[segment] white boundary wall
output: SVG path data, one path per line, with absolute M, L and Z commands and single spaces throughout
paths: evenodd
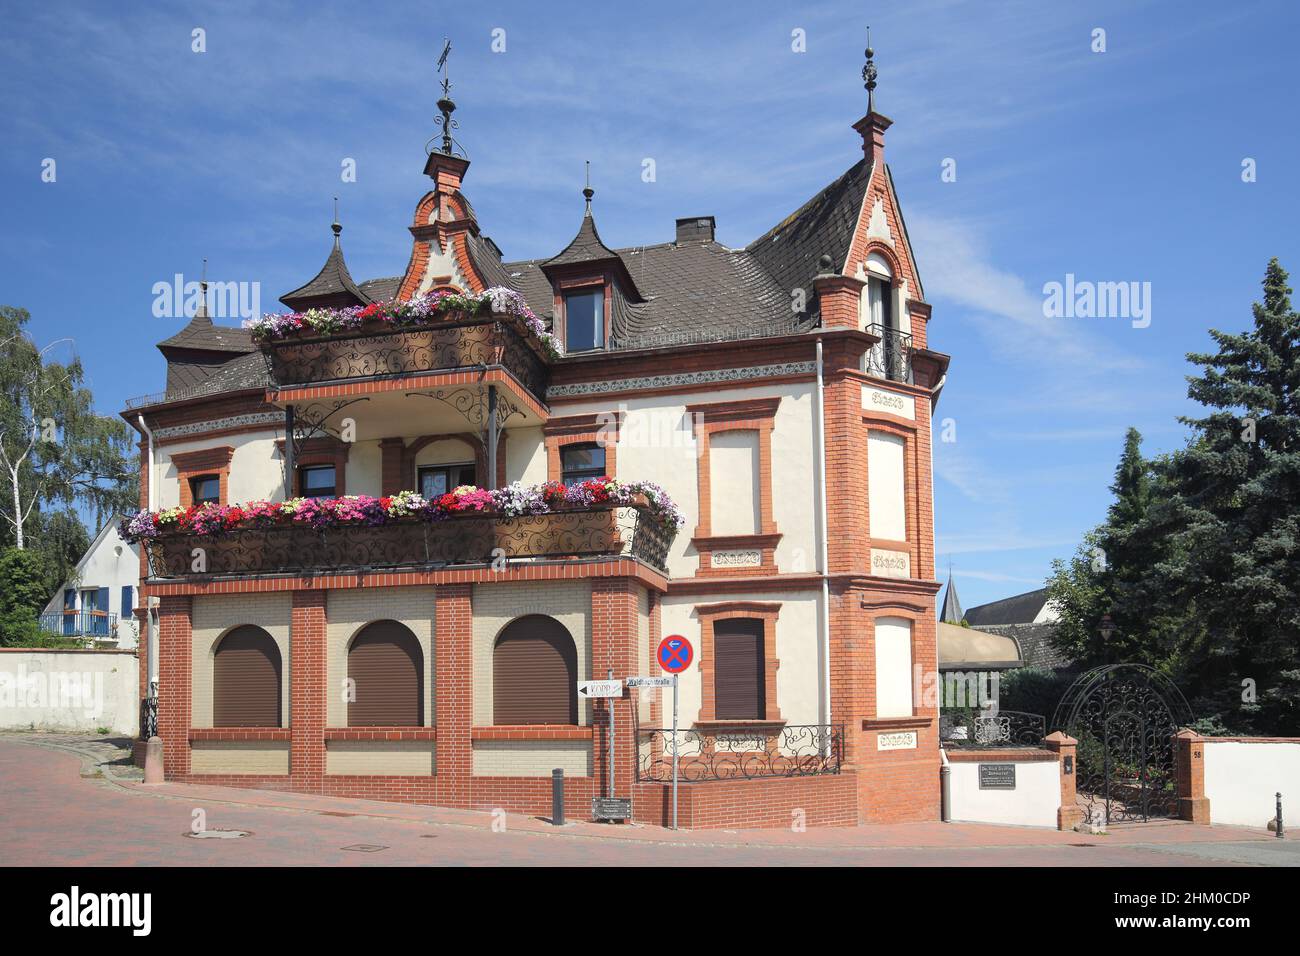
M 101 728 L 108 728 L 111 733 L 135 737 L 138 733 L 139 711 L 139 665 L 135 651 L 101 650 L 4 649 L 0 654 L 0 730 L 29 730 L 63 732 L 95 733 Z
M 998 754 L 982 761 L 952 760 L 950 751 L 950 817 L 953 822 L 974 822 L 1046 827 L 1056 829 L 1058 822 L 1057 816 L 1061 803 L 1060 765 L 1054 754 L 1050 760 L 1016 760 Z M 979 788 L 979 763 L 1002 764 L 1011 763 L 1015 765 L 1016 781 L 1015 790 Z
M 1211 823 L 1264 828 L 1275 815 L 1275 793 L 1283 793 L 1284 825 L 1300 827 L 1300 738 L 1203 738 L 1204 792 L 1209 801 Z

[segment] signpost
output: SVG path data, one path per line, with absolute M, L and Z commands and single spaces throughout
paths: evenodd
M 656 655 L 661 668 L 670 674 L 673 692 L 672 741 L 672 828 L 675 831 L 678 827 L 678 703 L 679 698 L 678 677 L 679 673 L 689 667 L 694 657 L 693 647 L 685 637 L 680 635 L 671 635 L 664 638 L 659 644 Z
M 578 682 L 577 689 L 579 696 L 589 698 L 614 698 L 622 696 L 623 683 L 618 680 L 599 680 L 599 681 Z
M 576 685 L 579 696 L 595 699 L 605 699 L 608 716 L 608 745 L 607 794 L 605 798 L 593 797 L 593 818 L 599 820 L 624 820 L 630 818 L 630 800 L 614 798 L 615 747 L 615 713 L 613 700 L 623 696 L 623 680 L 613 679 L 613 672 L 611 668 L 607 673 L 607 679 L 581 682 Z

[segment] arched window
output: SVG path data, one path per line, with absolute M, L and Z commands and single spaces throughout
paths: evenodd
M 265 630 L 253 625 L 244 625 L 231 630 L 220 642 L 215 652 L 213 680 L 213 722 L 216 727 L 281 727 L 281 690 L 282 664 L 280 651 L 274 640 Z
M 498 637 L 493 654 L 493 720 L 496 725 L 532 724 L 578 724 L 576 683 L 577 678 L 576 646 L 568 631 L 557 621 L 544 615 L 528 615 L 511 622 Z
M 372 623 L 363 628 L 354 639 L 348 653 L 348 676 L 352 679 L 355 696 L 348 704 L 348 726 L 387 726 L 404 727 L 423 726 L 423 653 L 415 636 L 407 627 L 395 621 L 385 620 Z

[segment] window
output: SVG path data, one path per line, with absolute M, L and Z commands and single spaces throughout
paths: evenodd
M 423 726 L 423 652 L 413 633 L 397 621 L 385 620 L 368 624 L 354 639 L 348 653 L 348 676 L 352 679 L 355 697 L 348 705 L 348 726 L 381 726 L 408 727 Z
M 299 469 L 299 490 L 301 496 L 309 498 L 333 497 L 336 493 L 336 467 L 332 465 L 315 466 L 303 467 Z
M 192 502 L 196 505 L 211 503 L 220 504 L 220 476 L 215 474 L 200 475 L 190 479 L 191 495 Z
M 220 642 L 214 656 L 213 683 L 213 722 L 215 727 L 281 727 L 281 687 L 282 665 L 280 651 L 274 640 L 265 630 L 253 625 L 243 625 L 229 632 Z
M 895 329 L 891 306 L 891 286 L 888 280 L 871 277 L 868 281 L 868 314 L 866 323 L 869 327 L 873 325 L 888 329 Z
M 596 444 L 571 444 L 560 448 L 561 462 L 561 480 L 567 487 L 592 478 L 606 477 L 606 456 L 604 448 Z
M 574 352 L 604 347 L 604 294 L 602 289 L 568 293 L 565 297 L 565 351 Z
M 461 485 L 477 485 L 476 466 L 472 463 L 420 467 L 417 471 L 419 493 L 425 498 L 429 499 L 442 495 Z
M 577 679 L 576 646 L 568 631 L 557 621 L 545 615 L 528 615 L 512 621 L 500 634 L 493 652 L 493 721 L 497 725 L 540 724 L 578 724 L 576 683 Z
M 714 685 L 716 718 L 720 720 L 762 720 L 766 718 L 764 651 L 764 624 L 762 620 L 747 618 L 728 618 L 714 623 Z

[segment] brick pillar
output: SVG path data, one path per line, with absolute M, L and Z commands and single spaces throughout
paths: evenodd
M 604 679 L 611 667 L 616 680 L 636 675 L 639 658 L 637 649 L 639 604 L 639 585 L 630 578 L 593 578 L 592 587 L 592 654 L 589 675 L 579 675 L 579 679 Z M 615 736 L 614 796 L 630 798 L 635 780 L 634 694 L 625 693 L 623 697 L 604 701 L 594 709 L 593 764 L 600 795 L 604 795 L 608 786 L 609 706 L 613 705 Z
M 159 710 L 158 715 L 159 735 L 163 742 L 166 778 L 171 779 L 190 774 L 190 748 L 188 734 L 191 724 L 192 701 L 191 666 L 192 644 L 192 604 L 190 596 L 162 596 L 159 609 Z
M 434 616 L 435 700 L 436 741 L 435 746 L 437 803 L 450 807 L 469 807 L 471 803 L 472 747 L 472 584 L 453 584 L 436 587 Z
M 327 687 L 326 591 L 322 590 L 305 590 L 292 592 L 290 636 L 290 682 L 289 707 L 290 729 L 290 776 L 296 786 L 318 785 L 324 776 L 326 759 L 324 735 L 327 711 L 327 694 L 338 690 Z
M 818 300 L 824 328 L 844 328 L 857 329 L 861 328 L 860 305 L 861 291 L 866 281 L 854 277 L 835 274 L 817 276 L 813 284 Z
M 403 490 L 405 485 L 414 481 L 414 474 L 408 479 L 404 473 L 405 442 L 400 438 L 385 438 L 380 441 L 381 459 L 381 495 L 393 495 Z
M 1204 775 L 1204 739 L 1190 729 L 1184 728 L 1174 735 L 1175 776 L 1178 799 L 1179 818 L 1207 826 L 1210 822 L 1210 800 L 1205 796 Z
M 1060 777 L 1061 797 L 1061 804 L 1057 814 L 1058 830 L 1070 830 L 1085 818 L 1084 809 L 1077 804 L 1076 791 L 1077 769 L 1077 740 L 1060 731 L 1056 731 L 1044 739 L 1044 746 L 1056 753 Z

